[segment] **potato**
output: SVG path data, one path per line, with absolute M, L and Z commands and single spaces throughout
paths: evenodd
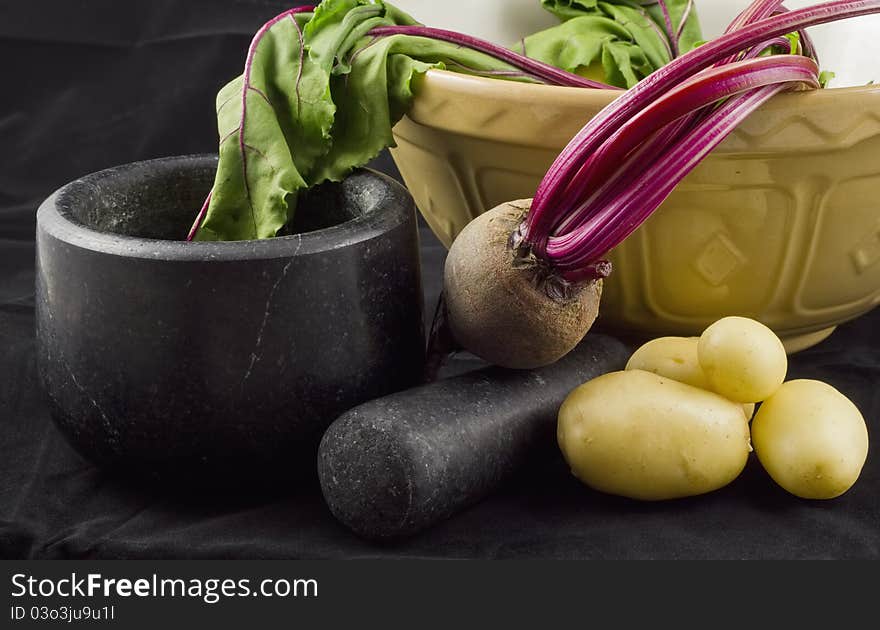
M 725 317 L 709 326 L 703 333 L 698 341 L 698 360 L 713 390 L 731 400 L 742 403 L 756 403 L 764 400 L 775 392 L 783 383 L 787 370 L 787 356 L 782 342 L 768 327 L 754 320 L 741 317 Z
M 801 498 L 814 499 L 830 499 L 841 495 L 853 485 L 859 476 L 867 456 L 868 448 L 868 436 L 866 424 L 860 412 L 850 400 L 830 385 L 814 380 L 794 380 L 786 383 L 762 404 L 752 423 L 752 432 L 757 457 L 772 479 L 787 491 Z
M 745 466 L 750 449 L 748 424 L 744 419 L 742 407 L 716 394 L 641 370 L 629 370 L 603 375 L 577 388 L 566 398 L 559 412 L 557 434 L 559 446 L 574 475 L 587 485 L 599 491 L 642 500 L 662 500 L 701 494 L 723 487 L 737 477 Z
M 698 360 L 698 354 L 697 350 L 699 338 L 695 337 L 662 337 L 650 341 L 639 347 L 629 360 L 626 366 L 626 370 L 638 369 L 654 373 L 667 378 L 699 388 L 709 390 L 710 385 Z
M 639 347 L 629 360 L 625 368 L 627 370 L 638 369 L 654 373 L 673 380 L 706 390 L 713 390 L 698 360 L 698 337 L 662 337 L 650 341 Z M 747 420 L 751 420 L 755 407 L 754 403 L 743 404 L 743 410 Z

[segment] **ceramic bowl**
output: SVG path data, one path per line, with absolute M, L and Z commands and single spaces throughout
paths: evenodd
M 616 270 L 606 284 L 601 314 L 602 327 L 639 335 L 696 334 L 714 320 L 732 313 L 761 319 L 783 336 L 791 352 L 812 345 L 831 333 L 835 325 L 869 311 L 880 299 L 880 86 L 781 94 L 757 111 L 683 181 L 656 214 L 610 256 Z M 428 224 L 447 247 L 472 217 L 504 201 L 532 196 L 547 167 L 579 128 L 614 97 L 611 92 L 521 84 L 433 71 L 426 76 L 410 114 L 395 127 L 394 159 Z

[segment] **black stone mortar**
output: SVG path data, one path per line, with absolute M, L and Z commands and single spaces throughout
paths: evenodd
M 213 156 L 186 156 L 139 162 L 92 174 L 63 187 L 43 203 L 37 213 L 37 335 L 39 372 L 54 421 L 77 449 L 91 461 L 154 479 L 192 480 L 245 478 L 273 473 L 315 475 L 315 454 L 322 432 L 342 412 L 362 402 L 414 385 L 421 375 L 424 356 L 418 241 L 414 204 L 405 189 L 391 179 L 369 170 L 357 171 L 340 184 L 324 184 L 302 198 L 289 235 L 267 240 L 187 243 L 182 240 L 213 181 L 217 161 Z

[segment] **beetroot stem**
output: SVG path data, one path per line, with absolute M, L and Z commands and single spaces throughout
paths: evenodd
M 631 179 L 631 173 L 638 173 L 651 165 L 659 154 L 672 143 L 679 141 L 681 135 L 690 125 L 693 121 L 693 116 L 687 116 L 664 127 L 648 139 L 619 166 L 614 174 L 603 181 L 597 183 L 595 188 L 590 188 L 595 191 L 563 220 L 555 230 L 553 235 L 560 235 L 570 232 L 579 227 L 599 208 L 608 201 L 615 191 L 628 184 Z
M 663 15 L 666 31 L 671 47 L 672 57 L 677 57 L 679 54 L 679 49 L 678 34 L 673 25 L 672 19 L 667 5 L 665 0 L 657 0 Z
M 818 69 L 812 60 L 798 55 L 783 57 L 767 57 L 739 62 L 701 72 L 652 103 L 618 130 L 591 158 L 604 165 L 621 163 L 617 156 L 627 156 L 648 138 L 668 125 L 690 113 L 727 98 L 768 85 L 797 82 L 817 86 Z M 575 230 L 549 240 L 547 254 L 552 261 L 557 262 L 557 256 L 570 257 L 574 250 L 590 252 L 595 257 L 594 247 L 601 247 L 591 241 L 608 232 L 611 243 L 610 247 L 604 242 L 599 257 L 621 242 L 625 236 L 618 238 L 617 234 L 626 233 L 631 222 L 628 216 L 614 216 L 613 220 L 608 216 L 619 203 L 617 198 L 625 198 L 639 186 L 625 179 L 618 185 L 616 197 L 594 207 L 593 215 Z M 690 132 L 687 139 L 680 139 L 675 145 L 682 145 L 686 151 L 700 143 Z M 667 160 L 655 159 L 654 164 Z M 663 186 L 665 182 L 651 186 Z M 686 152 L 684 160 L 690 158 Z
M 690 16 L 694 8 L 694 0 L 689 0 L 682 14 L 678 28 L 676 32 L 676 38 L 677 42 L 679 42 L 685 27 Z
M 577 243 L 561 249 L 557 254 L 554 239 L 550 239 L 550 247 L 554 252 L 553 261 L 560 275 L 569 282 L 576 283 L 594 279 L 593 260 L 614 247 L 635 231 L 669 195 L 681 180 L 734 130 L 739 123 L 770 98 L 788 87 L 784 82 L 758 88 L 731 98 L 723 106 L 692 129 L 681 141 L 670 148 L 648 169 L 641 173 L 627 193 L 614 203 L 607 205 L 600 220 L 604 229 L 592 230 L 592 226 L 584 226 L 581 230 L 590 232 L 589 247 L 581 247 Z
M 208 194 L 187 236 L 186 241 L 192 241 L 195 237 L 203 221 L 209 207 L 213 192 L 213 188 Z
M 620 126 L 669 89 L 701 70 L 726 57 L 778 36 L 808 27 L 841 19 L 866 15 L 880 11 L 880 0 L 838 0 L 769 17 L 745 26 L 696 48 L 672 61 L 617 98 L 583 127 L 556 159 L 542 181 L 534 198 L 530 213 L 521 231 L 524 243 L 532 246 L 535 256 L 546 257 L 546 243 L 555 226 L 583 197 L 586 191 L 581 184 L 589 178 L 581 179 L 577 185 L 569 185 L 584 163 Z
M 525 72 L 542 82 L 561 86 L 617 90 L 617 88 L 570 73 L 550 65 L 524 56 L 513 51 L 481 39 L 452 31 L 422 26 L 413 26 L 400 25 L 376 27 L 368 33 L 377 36 L 407 35 L 424 37 L 456 44 L 489 55 Z
M 787 8 L 782 5 L 784 0 L 757 0 L 736 17 L 737 18 L 726 28 L 725 33 L 730 33 L 758 20 L 788 12 Z M 808 33 L 802 30 L 799 34 L 801 38 L 803 54 L 814 59 L 819 63 L 815 47 Z M 737 55 L 727 60 L 732 61 L 737 60 Z
M 662 128 L 694 111 L 745 90 L 785 80 L 793 73 L 809 81 L 815 74 L 815 63 L 803 57 L 790 56 L 784 59 L 768 57 L 740 62 L 702 71 L 651 103 L 624 124 L 587 158 L 568 186 L 574 188 L 596 191 L 599 196 L 607 190 L 607 182 L 614 180 L 618 188 L 627 185 L 627 177 L 613 177 L 627 161 L 628 156 Z M 561 232 L 566 218 L 577 214 L 576 222 L 580 224 L 582 215 L 590 212 L 578 204 L 564 217 L 555 233 Z M 662 145 L 652 143 L 655 153 Z M 663 139 L 666 143 L 672 138 Z

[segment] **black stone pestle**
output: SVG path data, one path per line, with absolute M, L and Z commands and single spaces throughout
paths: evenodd
M 370 540 L 387 540 L 414 534 L 476 502 L 494 490 L 542 446 L 549 451 L 554 441 L 558 409 L 569 392 L 580 384 L 607 372 L 623 369 L 630 353 L 624 343 L 605 335 L 589 334 L 571 353 L 553 365 L 533 370 L 512 370 L 490 367 L 386 396 L 355 407 L 338 418 L 325 433 L 318 454 L 318 472 L 324 497 L 333 515 L 355 533 Z

